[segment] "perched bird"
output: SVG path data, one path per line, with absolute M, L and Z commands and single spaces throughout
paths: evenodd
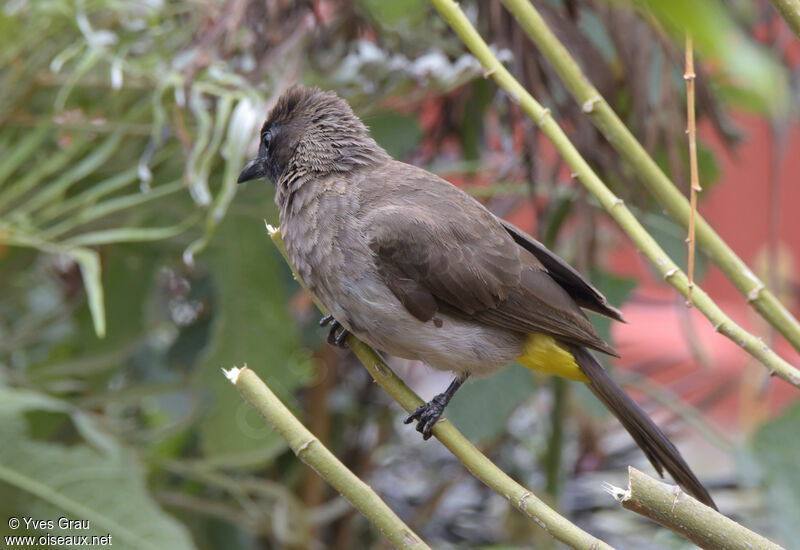
M 529 368 L 583 382 L 621 422 L 660 474 L 665 468 L 675 480 L 701 501 L 714 507 L 713 500 L 672 443 L 600 365 L 590 350 L 616 356 L 616 351 L 599 336 L 581 308 L 622 321 L 622 314 L 572 267 L 527 234 L 493 214 L 460 189 L 426 170 L 395 160 L 374 141 L 347 103 L 334 93 L 296 85 L 281 96 L 263 126 L 258 156 L 247 164 L 238 178 L 239 183 L 267 176 L 275 184 L 281 231 L 290 260 L 312 293 L 331 313 L 321 324 L 333 321 L 329 341 L 342 345 L 348 331 L 375 348 L 395 356 L 423 361 L 434 368 L 456 373 L 450 387 L 407 416 L 406 423 L 415 421 L 426 440 L 455 392 L 470 375 L 488 375 L 515 361 Z

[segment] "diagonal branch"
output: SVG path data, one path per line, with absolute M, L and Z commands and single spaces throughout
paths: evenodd
M 753 532 L 693 498 L 678 487 L 663 483 L 646 475 L 632 467 L 629 467 L 629 486 L 627 490 L 607 485 L 609 491 L 623 507 L 649 518 L 692 542 L 701 548 L 713 550 L 748 549 L 771 550 L 783 550 L 780 546 Z
M 450 25 L 495 81 L 547 135 L 577 177 L 630 237 L 639 249 L 671 285 L 677 289 L 685 298 L 688 294 L 688 279 L 618 197 L 607 187 L 587 163 L 552 117 L 549 110 L 542 107 L 496 58 L 460 8 L 453 0 L 431 0 L 431 2 Z M 733 322 L 699 286 L 694 286 L 693 303 L 711 322 L 715 329 L 747 351 L 772 372 L 800 389 L 800 371 L 776 354 L 761 338 L 757 338 Z M 590 111 L 597 102 L 604 103 L 598 94 L 583 110 Z
M 770 0 L 773 5 L 797 38 L 800 39 L 800 0 Z
M 347 499 L 391 541 L 396 548 L 424 550 L 431 550 L 389 507 L 372 488 L 359 478 L 335 457 L 290 411 L 258 376 L 254 371 L 246 367 L 241 369 L 234 367 L 228 371 L 223 371 L 241 394 L 280 434 L 287 442 L 298 458 L 313 469 Z
M 503 0 L 503 2 L 529 36 L 556 70 L 575 99 L 609 142 L 634 169 L 650 192 L 678 223 L 688 230 L 691 209 L 688 201 L 673 184 L 624 124 L 598 91 L 588 80 L 562 43 L 555 37 L 533 5 L 528 0 Z M 800 352 L 800 323 L 783 306 L 773 294 L 702 217 L 696 216 L 696 239 L 711 261 L 719 267 L 760 314 L 788 340 Z M 772 0 L 774 4 L 782 4 L 799 9 L 800 0 Z M 800 29 L 800 13 L 795 11 L 798 21 Z

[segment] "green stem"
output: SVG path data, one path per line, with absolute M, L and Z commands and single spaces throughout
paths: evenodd
M 575 549 L 598 550 L 611 550 L 611 546 L 587 533 L 549 507 L 533 493 L 515 481 L 502 471 L 474 446 L 453 425 L 443 418 L 433 429 L 433 433 L 469 470 L 474 476 L 501 495 L 555 538 Z M 411 412 L 424 402 L 390 369 L 377 352 L 350 334 L 347 340 L 349 347 L 364 365 L 379 385 L 386 391 L 407 411 Z M 268 226 L 271 238 L 291 268 L 297 281 L 308 291 L 306 286 L 289 260 L 280 232 Z M 312 296 L 317 306 L 323 314 L 327 314 L 325 308 Z
M 543 108 L 505 68 L 496 58 L 454 0 L 430 0 L 485 68 L 487 76 L 491 76 L 541 129 L 545 133 L 578 178 L 609 214 L 631 238 L 638 248 L 670 284 L 676 288 L 685 298 L 688 294 L 688 281 L 686 276 L 670 258 L 625 206 L 622 200 L 614 195 L 595 173 L 551 116 L 549 109 Z M 711 322 L 716 330 L 726 336 L 753 356 L 768 369 L 793 385 L 800 388 L 800 372 L 766 345 L 761 338 L 757 338 L 734 323 L 699 286 L 695 285 L 693 292 L 693 303 Z
M 781 16 L 792 31 L 796 37 L 800 39 L 800 0 L 770 0 L 773 5 L 781 15 Z
M 363 514 L 369 520 L 398 548 L 431 550 L 388 506 L 371 488 L 354 474 L 331 453 L 289 410 L 254 372 L 246 367 L 240 369 L 234 368 L 224 373 L 245 399 L 278 431 L 298 457 L 325 479 Z
M 553 404 L 551 412 L 551 429 L 548 440 L 546 459 L 546 492 L 557 500 L 560 487 L 562 454 L 564 439 L 564 423 L 569 387 L 566 379 L 559 377 L 552 377 L 552 386 Z
M 780 546 L 753 532 L 686 494 L 679 487 L 666 484 L 647 476 L 633 467 L 629 467 L 629 487 L 627 491 L 618 488 L 608 487 L 623 507 L 647 517 L 678 534 L 702 548 L 709 549 L 742 550 L 783 550 Z
M 688 230 L 690 215 L 690 204 L 624 124 L 594 86 L 588 80 L 562 43 L 554 35 L 532 4 L 526 0 L 503 0 L 504 4 L 555 69 L 575 99 L 597 127 L 617 151 L 634 169 L 650 192 L 674 219 Z M 782 306 L 778 300 L 705 220 L 698 215 L 696 219 L 696 240 L 711 261 L 719 267 L 760 314 L 788 340 L 800 352 L 800 324 L 794 316 Z M 796 18 L 795 34 L 800 27 L 800 0 L 771 0 L 789 22 L 785 11 Z

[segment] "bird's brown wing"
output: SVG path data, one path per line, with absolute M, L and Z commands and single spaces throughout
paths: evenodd
M 510 223 L 501 219 L 500 222 L 516 243 L 532 253 L 544 266 L 552 278 L 565 289 L 580 307 L 596 312 L 619 321 L 625 322 L 620 310 L 610 305 L 605 296 L 592 285 L 579 273 L 571 266 L 548 249 L 541 243 Z
M 373 209 L 365 216 L 363 228 L 377 267 L 385 283 L 411 314 L 423 321 L 429 321 L 440 308 L 493 325 L 524 333 L 545 333 L 569 343 L 585 346 L 614 355 L 614 350 L 599 337 L 594 328 L 567 291 L 552 278 L 539 260 L 516 243 L 494 215 L 455 187 L 439 187 L 424 200 L 406 201 Z

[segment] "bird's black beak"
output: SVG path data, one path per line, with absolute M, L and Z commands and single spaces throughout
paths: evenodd
M 260 157 L 252 159 L 248 162 L 241 172 L 236 183 L 241 183 L 265 177 L 266 175 L 265 162 L 265 158 Z

